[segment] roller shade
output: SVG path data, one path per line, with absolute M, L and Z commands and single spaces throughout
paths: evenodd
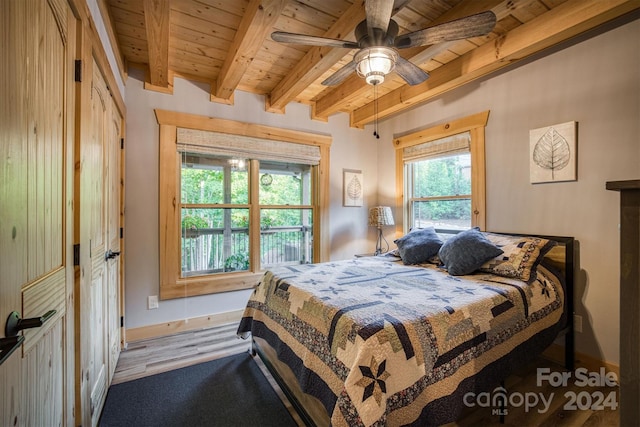
M 470 150 L 471 137 L 469 132 L 465 132 L 459 134 L 403 148 L 402 154 L 404 163 L 431 158 L 441 157 L 463 153 L 468 153 Z
M 177 149 L 181 152 L 216 155 L 238 158 L 276 161 L 312 165 L 318 165 L 321 157 L 320 149 L 318 146 L 230 134 L 181 128 L 177 128 Z

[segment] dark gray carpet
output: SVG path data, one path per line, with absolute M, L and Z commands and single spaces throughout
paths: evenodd
M 104 427 L 134 426 L 138 427 L 193 426 L 227 426 L 231 427 L 246 426 L 276 426 L 281 427 L 297 425 L 248 352 L 231 356 L 115 385 L 109 389 L 99 426 Z

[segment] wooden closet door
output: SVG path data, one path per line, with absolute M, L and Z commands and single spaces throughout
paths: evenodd
M 122 129 L 123 118 L 112 102 L 108 117 L 106 141 L 106 172 L 107 192 L 106 196 L 107 210 L 107 223 L 106 238 L 107 252 L 106 256 L 107 280 L 107 342 L 109 357 L 108 383 L 111 383 L 121 349 L 121 314 L 120 309 L 123 298 L 121 294 L 121 273 L 122 267 L 121 226 L 123 222 L 122 196 L 123 190 L 122 155 L 123 150 Z
M 65 0 L 21 0 L 17 1 L 0 1 L 0 83 L 0 219 L 0 335 L 14 335 L 5 331 L 5 322 L 9 319 L 39 318 L 49 312 L 47 320 L 39 327 L 16 331 L 24 337 L 23 344 L 0 365 L 0 426 L 72 425 L 73 374 L 68 374 L 72 359 L 69 350 L 73 336 L 72 302 L 73 288 L 73 217 L 72 212 L 73 190 L 73 59 L 76 21 Z
M 76 290 L 78 324 L 76 328 L 76 351 L 79 375 L 77 404 L 80 423 L 84 425 L 97 425 L 120 351 L 119 326 L 120 274 L 120 192 L 121 182 L 120 159 L 120 136 L 122 120 L 116 108 L 101 70 L 95 61 L 90 62 L 85 74 L 90 80 L 89 84 L 83 83 L 88 93 L 87 108 L 82 112 L 80 139 L 77 155 L 79 164 L 76 212 L 79 227 L 80 265 L 80 274 Z
M 107 184 L 106 173 L 108 126 L 108 113 L 110 98 L 103 76 L 94 61 L 93 66 L 91 101 L 91 140 L 81 142 L 81 152 L 87 155 L 82 161 L 81 196 L 81 212 L 90 216 L 89 238 L 90 276 L 85 282 L 90 285 L 89 294 L 89 304 L 83 306 L 81 310 L 88 310 L 88 328 L 84 331 L 89 339 L 89 363 L 87 367 L 90 392 L 90 408 L 92 419 L 91 425 L 96 425 L 108 387 L 108 368 L 107 323 L 107 298 L 108 280 L 106 255 L 107 235 Z

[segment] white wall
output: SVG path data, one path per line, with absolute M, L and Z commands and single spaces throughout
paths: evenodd
M 506 72 L 459 89 L 410 112 L 382 123 L 384 133 L 399 134 L 488 110 L 490 114 L 486 131 L 487 209 L 487 229 L 494 231 L 534 233 L 575 236 L 579 243 L 576 313 L 583 316 L 583 333 L 577 335 L 577 350 L 603 360 L 618 364 L 619 357 L 619 193 L 605 190 L 606 181 L 640 179 L 640 19 Z M 578 121 L 578 178 L 576 182 L 529 184 L 529 130 L 570 121 Z M 379 181 L 379 198 L 382 203 L 389 203 L 394 191 L 392 175 L 386 172 Z M 393 171 L 393 147 L 386 143 L 379 152 L 379 170 Z
M 264 112 L 264 97 L 243 92 L 235 92 L 235 106 L 209 102 L 209 85 L 175 79 L 173 95 L 144 90 L 141 71 L 131 70 L 126 86 L 127 117 L 126 122 L 125 279 L 126 329 L 218 313 L 243 309 L 251 291 L 242 291 L 173 300 L 160 301 L 159 309 L 147 310 L 147 296 L 159 294 L 158 219 L 158 150 L 159 129 L 153 109 L 162 109 L 332 135 L 333 140 L 330 163 L 330 236 L 331 260 L 350 258 L 355 254 L 374 250 L 375 232 L 367 226 L 368 207 L 377 204 L 377 145 L 382 143 L 372 137 L 370 132 L 349 128 L 347 115 L 339 114 L 330 118 L 328 122 L 310 120 L 310 107 L 300 104 L 289 104 L 285 115 Z M 342 207 L 342 172 L 343 168 L 363 170 L 365 202 L 363 207 Z

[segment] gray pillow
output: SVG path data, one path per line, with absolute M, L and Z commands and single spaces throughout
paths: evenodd
M 398 248 L 398 252 L 404 264 L 417 264 L 426 262 L 432 257 L 437 254 L 443 243 L 432 227 L 422 229 L 417 229 L 413 230 L 404 236 L 394 241 Z
M 469 274 L 480 268 L 485 262 L 503 253 L 503 250 L 499 248 L 488 240 L 478 228 L 474 228 L 464 231 L 446 240 L 438 252 L 440 258 L 445 267 L 451 275 L 462 275 Z

